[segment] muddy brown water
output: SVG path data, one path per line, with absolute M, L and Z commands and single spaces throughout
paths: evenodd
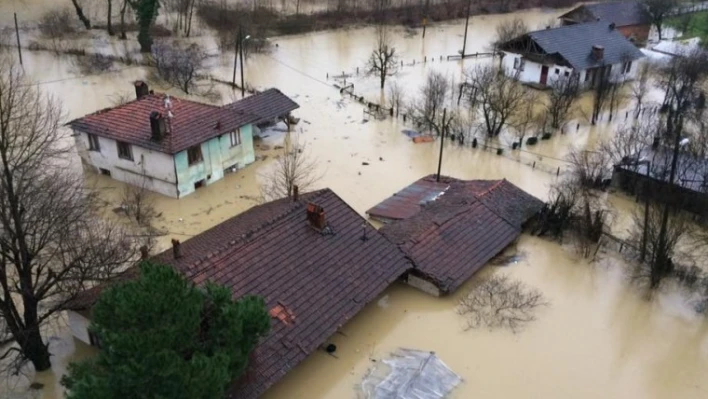
M 268 399 L 303 398 L 358 398 L 357 386 L 372 365 L 400 346 L 433 351 L 465 380 L 454 394 L 455 398 L 543 397 L 612 398 L 700 398 L 708 396 L 705 374 L 708 369 L 708 324 L 692 310 L 692 297 L 668 288 L 649 301 L 627 283 L 623 262 L 610 254 L 602 254 L 600 262 L 590 265 L 574 256 L 571 250 L 538 238 L 523 236 L 514 249 L 526 255 L 520 262 L 505 266 L 488 266 L 482 273 L 506 273 L 542 291 L 551 304 L 537 313 L 537 320 L 516 335 L 508 331 L 466 330 L 464 320 L 454 311 L 458 298 L 474 284 L 474 279 L 449 298 L 433 298 L 401 284 L 393 285 L 331 338 L 338 348 L 336 358 L 316 352 L 264 395 Z M 331 85 L 343 71 L 355 85 L 355 91 L 373 102 L 382 98 L 375 79 L 356 74 L 356 66 L 361 68 L 372 46 L 373 29 L 361 28 L 272 39 L 279 46 L 269 55 L 254 56 L 246 64 L 246 80 L 257 88 L 276 86 L 302 105 L 296 113 L 302 122 L 294 129 L 318 163 L 322 177 L 316 187 L 330 187 L 361 213 L 413 181 L 436 170 L 440 143 L 414 145 L 400 130 L 411 128 L 398 119 L 364 121 L 362 106 L 341 96 Z M 442 173 L 465 179 L 507 179 L 540 198 L 545 198 L 570 145 L 593 149 L 602 137 L 609 135 L 622 118 L 591 127 L 582 116 L 570 126 L 581 125 L 525 151 L 501 156 L 446 142 Z M 278 152 L 261 148 L 258 162 L 179 201 L 154 194 L 160 216 L 156 227 L 169 232 L 158 244 L 165 249 L 170 237 L 184 240 L 256 204 L 259 184 Z M 132 93 L 131 81 L 150 76 L 142 67 L 121 68 L 113 73 L 79 77 L 68 59 L 45 52 L 25 52 L 25 68 L 42 88 L 62 100 L 69 120 L 111 105 L 115 93 Z M 461 46 L 462 21 L 430 27 L 424 41 L 397 28 L 393 38 L 407 65 L 395 78 L 413 95 L 430 69 L 440 70 L 460 82 L 464 68 L 485 60 L 440 61 L 438 57 L 456 53 Z M 74 340 L 61 324 L 48 333 L 54 354 L 52 371 L 30 375 L 28 380 L 45 384 L 38 397 L 51 399 L 63 397 L 57 381 L 69 362 L 92 355 L 94 350 Z M 515 14 L 472 17 L 467 52 L 484 51 L 497 23 L 520 15 L 534 28 L 559 13 L 533 10 Z M 92 174 L 86 179 L 101 188 L 111 207 L 118 206 L 122 184 Z M 615 229 L 624 232 L 628 224 L 627 212 L 636 206 L 631 198 L 610 194 L 610 200 L 624 220 Z M 231 55 L 225 53 L 212 73 L 227 81 L 231 76 Z M 284 132 L 270 129 L 260 143 L 271 148 L 284 140 Z M 97 39 L 92 44 L 100 51 L 120 51 L 120 46 L 113 46 Z M 231 90 L 217 85 L 224 102 L 235 96 Z M 21 391 L 22 381 L 6 381 L 9 388 Z M 10 2 L 0 2 L 3 19 L 6 15 Z

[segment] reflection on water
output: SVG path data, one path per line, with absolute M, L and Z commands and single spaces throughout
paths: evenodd
M 266 394 L 265 398 L 355 398 L 357 385 L 372 364 L 400 346 L 433 351 L 465 380 L 454 397 L 523 397 L 624 398 L 707 397 L 708 387 L 704 377 L 708 367 L 708 345 L 707 324 L 690 310 L 690 300 L 669 290 L 649 302 L 627 285 L 620 261 L 606 254 L 599 264 L 588 265 L 553 243 L 524 236 L 516 247 L 527 256 L 521 262 L 503 267 L 488 266 L 482 273 L 507 273 L 542 291 L 552 304 L 538 313 L 538 320 L 517 335 L 504 331 L 463 331 L 461 318 L 454 311 L 457 299 L 469 285 L 450 298 L 432 298 L 406 286 L 395 284 L 332 338 L 338 349 L 336 359 L 324 353 L 315 353 Z M 341 96 L 331 85 L 333 74 L 351 73 L 356 92 L 378 102 L 381 96 L 376 79 L 356 75 L 356 67 L 362 67 L 373 45 L 374 29 L 363 28 L 277 38 L 273 54 L 250 57 L 246 66 L 246 82 L 258 88 L 276 86 L 299 102 L 297 131 L 319 163 L 323 177 L 317 186 L 330 187 L 360 213 L 437 167 L 438 144 L 414 144 L 400 131 L 410 127 L 398 120 L 364 121 L 362 106 Z M 606 120 L 592 128 L 580 112 L 567 131 L 524 151 L 499 155 L 446 142 L 442 173 L 464 179 L 505 178 L 543 199 L 558 170 L 567 166 L 562 160 L 570 145 L 591 149 L 612 132 Z M 260 176 L 269 166 L 279 151 L 258 149 L 258 162 L 179 201 L 154 194 L 160 215 L 156 227 L 169 233 L 158 244 L 165 249 L 171 237 L 186 239 L 256 204 Z M 69 120 L 111 105 L 115 93 L 132 93 L 132 80 L 149 78 L 145 68 L 135 67 L 97 76 L 78 77 L 72 69 L 70 60 L 45 52 L 25 53 L 25 70 L 48 92 L 62 100 Z M 395 43 L 407 65 L 394 79 L 404 85 L 409 96 L 416 92 L 428 70 L 437 69 L 460 82 L 464 68 L 489 60 L 441 61 L 438 57 L 456 53 L 461 46 L 462 21 L 429 28 L 425 40 L 396 28 Z M 90 355 L 93 350 L 71 339 L 65 328 L 57 328 L 51 341 L 55 356 L 52 371 L 38 374 L 34 380 L 45 384 L 41 397 L 46 399 L 62 397 L 56 382 L 69 361 Z M 472 17 L 468 43 L 470 51 L 484 51 L 499 21 L 521 15 L 534 28 L 557 13 L 527 11 L 515 15 Z M 118 204 L 123 185 L 104 177 L 91 175 L 87 179 L 101 188 L 111 208 Z M 631 198 L 610 194 L 611 203 L 621 210 L 615 230 L 622 233 L 629 225 L 628 211 L 636 205 Z M 272 148 L 284 140 L 284 132 L 273 130 L 265 132 L 261 143 Z M 223 54 L 221 66 L 212 72 L 223 79 L 230 79 L 232 55 Z M 226 102 L 234 95 L 229 88 L 217 86 Z M 619 113 L 612 125 L 622 123 L 624 114 Z M 580 102 L 587 109 L 588 97 Z

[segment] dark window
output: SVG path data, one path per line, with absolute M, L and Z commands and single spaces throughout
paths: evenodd
M 111 173 L 110 170 L 102 168 L 99 168 L 100 174 L 111 177 Z
M 93 332 L 89 332 L 89 340 L 91 345 L 96 347 L 101 348 L 102 346 L 100 338 L 94 333 Z
M 88 134 L 89 148 L 90 151 L 96 151 L 100 152 L 100 146 L 98 136 L 92 134 Z
M 230 138 L 232 148 L 233 147 L 240 145 L 242 142 L 240 129 L 238 129 L 233 132 L 230 133 Z
M 555 68 L 555 74 L 558 75 L 559 75 L 560 71 L 559 68 Z
M 569 71 L 565 71 L 564 74 L 565 77 L 568 77 L 570 75 Z
M 118 141 L 117 143 L 118 153 L 119 158 L 129 160 L 133 160 L 131 145 L 127 143 Z
M 632 62 L 630 61 L 623 64 L 622 73 L 625 74 L 630 72 L 632 66 Z
M 203 158 L 202 157 L 201 147 L 202 146 L 198 145 L 192 147 L 188 149 L 188 161 L 189 165 L 193 165 L 202 162 Z

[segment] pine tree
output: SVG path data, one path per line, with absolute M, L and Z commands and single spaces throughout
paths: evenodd
M 131 397 L 185 399 L 209 399 L 222 397 L 229 384 L 246 369 L 249 354 L 270 328 L 270 320 L 262 298 L 249 296 L 233 301 L 227 288 L 211 284 L 199 289 L 186 281 L 171 267 L 146 262 L 141 265 L 140 277 L 136 280 L 116 285 L 104 292 L 92 311 L 93 320 L 89 330 L 99 338 L 102 349 L 94 359 L 70 365 L 68 375 L 61 381 L 69 390 L 68 399 L 100 398 L 114 399 Z

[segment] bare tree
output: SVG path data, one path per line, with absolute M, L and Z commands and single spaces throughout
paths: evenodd
M 77 16 L 84 25 L 86 29 L 91 29 L 91 23 L 89 18 L 85 16 L 82 6 L 79 4 L 78 0 L 71 0 L 72 3 L 75 9 Z
M 377 42 L 375 48 L 372 52 L 368 61 L 366 68 L 369 74 L 377 75 L 380 80 L 380 88 L 383 89 L 385 85 L 385 81 L 387 77 L 395 75 L 398 71 L 398 67 L 399 59 L 395 47 L 392 46 L 388 33 L 388 28 L 382 25 L 376 27 L 376 38 Z
M 612 161 L 608 153 L 604 151 L 593 151 L 572 149 L 569 153 L 566 158 L 573 166 L 571 169 L 574 180 L 583 187 L 592 188 L 601 188 L 604 182 L 609 178 L 609 174 L 612 168 Z
M 519 280 L 514 280 L 504 275 L 495 275 L 483 279 L 471 290 L 460 298 L 457 309 L 457 313 L 466 317 L 468 329 L 486 327 L 490 329 L 501 328 L 508 328 L 514 333 L 518 332 L 528 323 L 536 319 L 535 314 L 538 308 L 549 304 L 539 290 L 529 287 Z
M 446 100 L 450 91 L 450 83 L 445 76 L 440 73 L 432 70 L 428 75 L 425 83 L 420 91 L 420 95 L 409 104 L 408 114 L 415 123 L 421 128 L 440 136 L 447 132 L 451 126 L 453 114 L 446 109 Z
M 556 79 L 551 82 L 548 102 L 546 106 L 546 112 L 549 118 L 550 126 L 555 129 L 559 129 L 563 127 L 573 113 L 574 105 L 580 96 L 581 92 L 578 76 L 572 75 L 567 77 L 563 76 Z
M 541 121 L 542 116 L 536 112 L 539 96 L 535 93 L 530 92 L 527 99 L 513 115 L 509 124 L 512 128 L 518 141 L 519 148 L 522 146 L 524 137 L 541 126 L 542 122 Z
M 322 177 L 318 170 L 316 159 L 312 158 L 305 143 L 300 141 L 296 135 L 291 141 L 290 134 L 286 139 L 286 147 L 283 154 L 279 156 L 270 170 L 260 176 L 264 182 L 261 186 L 261 193 L 264 200 L 269 201 L 281 198 L 291 198 L 294 194 L 294 187 L 297 186 L 299 191 L 304 192 L 310 191 Z
M 50 321 L 76 295 L 97 282 L 110 279 L 125 268 L 127 262 L 133 259 L 135 246 L 124 230 L 113 224 L 98 218 L 100 203 L 95 192 L 86 188 L 82 176 L 71 169 L 67 158 L 72 154 L 67 135 L 60 127 L 62 112 L 58 102 L 27 83 L 21 70 L 9 61 L 0 61 L 0 263 L 0 315 L 7 324 L 15 343 L 2 357 L 6 358 L 14 354 L 20 359 L 29 360 L 38 372 L 50 368 L 50 355 L 47 344 L 41 334 L 41 327 Z
M 608 108 L 610 101 L 617 89 L 616 84 L 612 81 L 611 76 L 610 67 L 601 67 L 595 71 L 595 75 L 591 81 L 593 98 L 592 99 L 592 109 L 591 124 L 595 125 L 599 119 L 601 113 Z
M 127 38 L 126 32 L 125 17 L 126 12 L 130 9 L 128 7 L 129 3 L 129 0 L 122 0 L 122 4 L 120 10 L 120 36 L 119 36 L 121 40 L 126 40 Z
M 154 200 L 148 188 L 149 179 L 145 174 L 132 180 L 125 185 L 121 201 L 121 207 L 129 217 L 133 218 L 140 226 L 151 227 L 154 219 L 157 215 Z
M 484 129 L 489 137 L 497 137 L 509 123 L 515 114 L 529 98 L 529 91 L 517 82 L 515 78 L 507 75 L 492 65 L 483 65 L 464 72 L 473 89 L 473 94 L 469 102 L 471 108 L 478 107 L 482 117 Z
M 512 19 L 508 19 L 496 26 L 494 39 L 492 44 L 496 50 L 500 45 L 527 33 L 531 30 L 530 29 L 522 18 L 517 17 Z
M 613 166 L 620 165 L 628 167 L 636 173 L 641 165 L 646 165 L 651 151 L 651 146 L 654 138 L 662 134 L 662 132 L 659 119 L 652 115 L 648 115 L 637 120 L 628 126 L 621 126 L 615 133 L 612 138 L 602 141 L 600 145 L 599 151 L 605 154 L 609 157 L 609 161 Z M 636 187 L 630 189 L 634 191 Z
M 396 81 L 394 81 L 393 84 L 389 85 L 387 96 L 388 105 L 394 110 L 396 116 L 398 116 L 402 106 L 405 104 L 405 93 L 403 87 Z
M 157 72 L 162 79 L 180 89 L 189 95 L 196 86 L 196 81 L 201 73 L 205 68 L 209 55 L 197 44 L 193 43 L 185 47 L 177 45 L 173 46 L 166 43 L 158 43 L 152 46 L 152 53 Z
M 642 110 L 646 97 L 650 89 L 649 81 L 651 76 L 651 65 L 647 62 L 643 62 L 639 64 L 637 76 L 631 87 L 631 95 L 635 103 L 635 119 L 638 119 Z
M 106 0 L 107 2 L 107 31 L 110 36 L 112 36 L 115 34 L 113 29 L 112 22 L 112 12 L 113 0 Z
M 653 25 L 657 28 L 657 32 L 660 40 L 662 40 L 662 30 L 663 24 L 668 15 L 679 5 L 679 0 L 643 0 L 641 1 L 650 17 Z

